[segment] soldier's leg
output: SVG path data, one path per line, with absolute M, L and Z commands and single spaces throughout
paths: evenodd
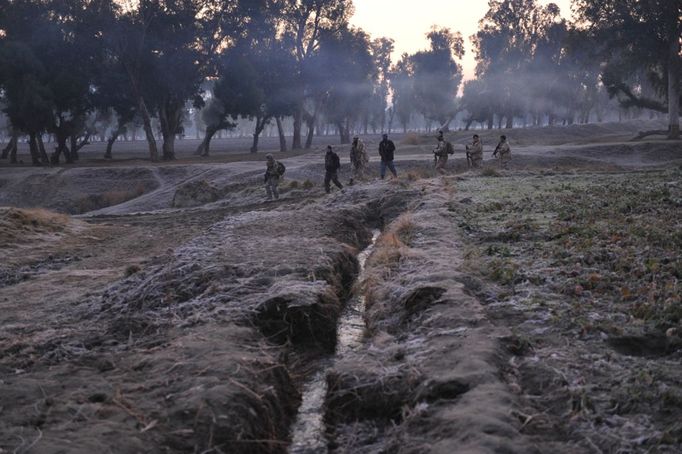
M 331 190 L 330 185 L 331 176 L 330 172 L 325 172 L 325 176 L 324 183 L 326 193 L 330 193 Z
M 332 175 L 332 180 L 336 186 L 340 189 L 343 189 L 343 185 L 339 182 L 337 172 L 334 172 Z
M 393 161 L 389 161 L 387 164 L 388 167 L 394 177 L 397 177 L 397 172 Z
M 279 179 L 277 178 L 273 178 L 271 183 L 273 195 L 274 195 L 275 200 L 278 200 L 279 198 L 279 193 L 278 189 Z
M 380 175 L 381 179 L 384 179 L 385 177 L 386 170 L 387 166 L 386 162 L 382 160 L 380 163 Z
M 268 199 L 271 200 L 272 200 L 273 196 L 271 186 L 270 180 L 268 180 L 265 185 L 265 187 Z

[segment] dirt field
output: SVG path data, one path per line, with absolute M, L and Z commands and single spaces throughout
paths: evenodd
M 0 308 L 0 452 L 26 453 L 276 453 L 288 451 L 294 426 L 309 422 L 316 449 L 292 448 L 291 452 L 450 452 L 669 453 L 682 451 L 682 291 L 682 143 L 665 141 L 628 142 L 642 125 L 593 125 L 510 132 L 513 163 L 504 171 L 490 157 L 494 135 L 484 133 L 485 169 L 468 171 L 462 150 L 470 132 L 451 133 L 457 150 L 447 175 L 435 176 L 432 169 L 433 136 L 398 136 L 398 180 L 377 181 L 375 156 L 369 181 L 326 195 L 322 187 L 323 159 L 320 150 L 283 156 L 287 169 L 279 202 L 267 202 L 262 185 L 263 161 L 242 152 L 242 141 L 224 142 L 209 161 L 182 155 L 178 163 L 151 165 L 133 150 L 107 163 L 86 154 L 79 165 L 37 169 L 26 166 L 0 168 Z M 351 299 L 363 298 L 364 335 L 356 347 L 336 352 L 337 328 L 345 306 Z M 307 381 L 317 375 L 325 382 L 321 409 L 297 418 Z M 358 280 L 358 253 L 370 244 L 374 228 L 382 230 Z M 342 151 L 342 182 L 348 179 L 347 151 Z M 378 138 L 366 137 L 372 151 Z

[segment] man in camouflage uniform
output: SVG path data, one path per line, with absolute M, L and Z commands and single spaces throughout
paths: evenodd
M 267 165 L 264 177 L 265 186 L 268 198 L 268 200 L 279 199 L 278 185 L 281 175 L 281 164 L 275 160 L 272 154 L 266 154 L 266 161 Z
M 466 146 L 467 159 L 469 160 L 471 167 L 476 168 L 480 168 L 483 158 L 483 149 L 482 144 L 478 135 L 477 134 L 473 136 L 472 144 Z
M 364 179 L 366 167 L 368 163 L 368 158 L 365 152 L 364 144 L 358 137 L 354 137 L 353 140 L 350 153 L 351 169 L 351 176 L 349 184 L 353 186 L 355 179 L 360 180 Z
M 497 157 L 499 154 L 500 166 L 506 170 L 511 159 L 511 151 L 505 135 L 500 136 L 500 141 L 495 150 L 492 157 Z
M 438 144 L 435 150 L 433 151 L 435 160 L 435 170 L 442 174 L 445 173 L 445 169 L 449 155 L 454 153 L 454 149 L 452 145 L 449 141 L 445 141 L 443 134 L 440 132 L 437 138 Z

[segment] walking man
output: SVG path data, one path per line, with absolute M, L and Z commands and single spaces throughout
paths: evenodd
M 272 154 L 266 154 L 266 171 L 264 177 L 266 192 L 269 200 L 275 199 L 275 200 L 279 199 L 278 185 L 281 176 L 284 174 L 285 168 L 283 164 L 275 160 Z
M 379 152 L 381 159 L 380 169 L 380 173 L 381 179 L 385 178 L 386 169 L 388 168 L 390 170 L 394 177 L 397 177 L 397 173 L 393 162 L 394 160 L 394 153 L 396 148 L 394 142 L 388 139 L 388 135 L 383 133 L 383 139 L 379 145 Z
M 442 132 L 437 136 L 438 144 L 435 150 L 433 151 L 435 160 L 435 170 L 442 174 L 445 173 L 445 168 L 448 160 L 448 156 L 454 153 L 454 148 L 452 144 L 444 139 Z
M 467 158 L 473 168 L 480 168 L 483 158 L 483 148 L 479 136 L 475 134 L 471 145 L 467 145 L 466 148 Z
M 497 146 L 493 153 L 493 157 L 499 156 L 500 166 L 506 170 L 511 159 L 511 151 L 505 135 L 500 136 L 500 141 Z
M 354 137 L 353 140 L 350 153 L 351 169 L 351 176 L 349 184 L 353 185 L 356 179 L 360 180 L 364 179 L 366 167 L 368 162 L 368 158 L 365 152 L 364 144 L 358 137 Z
M 329 194 L 331 190 L 330 182 L 333 182 L 339 189 L 343 189 L 343 185 L 339 182 L 338 177 L 338 171 L 340 168 L 340 160 L 338 155 L 332 150 L 332 146 L 328 145 L 325 157 L 325 179 L 324 181 L 326 193 Z

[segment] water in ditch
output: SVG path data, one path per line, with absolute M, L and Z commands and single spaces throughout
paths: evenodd
M 365 299 L 363 295 L 359 294 L 349 300 L 341 315 L 337 327 L 337 343 L 335 356 L 322 363 L 318 371 L 305 382 L 302 392 L 302 402 L 295 422 L 292 428 L 292 442 L 289 448 L 289 454 L 307 454 L 327 452 L 327 441 L 325 436 L 324 415 L 324 407 L 327 391 L 326 372 L 333 364 L 335 358 L 355 349 L 361 345 L 365 327 L 363 316 L 365 305 Z M 373 233 L 371 244 L 359 254 L 357 258 L 360 269 L 358 281 L 363 281 L 366 261 L 371 254 L 380 232 L 376 229 Z

